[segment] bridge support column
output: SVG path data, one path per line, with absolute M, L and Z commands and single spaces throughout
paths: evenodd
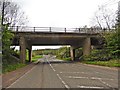
M 75 49 L 72 47 L 70 47 L 70 53 L 72 62 L 73 61 L 75 60 Z
M 26 49 L 25 38 L 24 37 L 20 37 L 20 59 L 22 63 L 25 63 L 26 57 Z
M 89 55 L 90 54 L 91 46 L 91 39 L 89 37 L 85 39 L 83 46 L 83 55 Z
M 28 54 L 29 58 L 29 62 L 33 61 L 32 60 L 32 45 L 29 50 L 28 48 L 28 53 L 29 55 Z

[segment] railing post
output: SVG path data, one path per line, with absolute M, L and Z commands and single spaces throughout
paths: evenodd
M 79 34 L 80 32 L 80 28 L 78 28 L 79 30 Z
M 16 32 L 18 32 L 19 25 L 18 27 L 17 25 Z
M 66 27 L 65 29 L 65 34 L 66 32 Z
M 51 33 L 51 27 L 49 28 L 50 30 Z
M 35 31 L 35 26 L 34 28 L 34 33 Z

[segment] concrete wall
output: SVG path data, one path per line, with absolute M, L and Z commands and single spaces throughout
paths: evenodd
M 90 54 L 91 46 L 92 42 L 91 44 L 92 38 L 98 38 L 98 34 L 73 34 L 65 33 L 67 34 L 57 33 L 52 33 L 54 34 L 48 33 L 19 33 L 21 34 L 17 34 L 16 40 L 17 39 L 20 41 L 16 43 L 13 44 L 18 44 L 19 42 L 20 48 L 20 59 L 21 59 L 23 63 L 25 63 L 26 55 L 26 50 L 27 48 L 29 52 L 28 57 L 29 55 L 29 61 L 31 61 L 32 53 L 32 45 L 36 46 L 45 45 L 71 45 L 70 53 L 71 55 L 71 59 L 74 60 L 75 60 L 75 49 L 81 47 L 83 47 L 83 55 L 88 55 Z
M 88 37 L 84 40 L 83 49 L 83 55 L 89 55 L 90 54 L 91 46 L 91 41 L 90 37 Z
M 19 43 L 20 41 L 19 45 L 20 43 L 20 59 L 22 63 L 25 63 L 26 57 L 26 43 L 25 45 L 26 41 L 25 43 L 25 38 L 21 36 L 20 39 Z

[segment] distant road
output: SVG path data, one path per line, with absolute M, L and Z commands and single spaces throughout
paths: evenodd
M 64 63 L 63 61 L 55 59 L 55 57 L 45 56 L 43 57 L 45 58 L 40 59 L 40 63 L 36 64 L 36 66 L 34 67 L 19 79 L 9 86 L 8 88 L 67 88 L 65 89 L 74 88 L 81 88 L 81 90 L 95 90 L 106 90 L 104 89 L 112 90 L 116 90 L 113 88 L 117 88 L 118 86 L 118 71 L 113 69 L 107 68 L 98 67 L 94 66 L 86 65 L 78 63 Z M 88 89 L 86 88 L 90 88 Z

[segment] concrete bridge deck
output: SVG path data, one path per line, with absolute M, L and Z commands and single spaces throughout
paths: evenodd
M 61 28 L 43 27 L 40 28 L 34 27 L 31 29 L 31 27 L 27 27 L 23 29 L 20 30 L 20 27 L 12 27 L 11 29 L 12 31 L 15 35 L 13 42 L 13 45 L 19 45 L 20 47 L 20 60 L 21 58 L 22 62 L 25 62 L 25 58 L 26 56 L 25 52 L 27 52 L 24 50 L 28 49 L 29 51 L 29 60 L 31 61 L 32 50 L 32 46 L 55 45 L 70 45 L 71 47 L 71 57 L 73 61 L 75 58 L 75 49 L 81 47 L 83 47 L 83 55 L 89 55 L 90 53 L 91 45 L 97 45 L 101 43 L 99 43 L 100 37 L 101 39 L 99 32 L 98 34 L 98 30 L 96 33 L 93 29 L 86 29 L 88 30 L 84 29 L 84 30 L 80 28 L 69 29 L 65 28 Z

